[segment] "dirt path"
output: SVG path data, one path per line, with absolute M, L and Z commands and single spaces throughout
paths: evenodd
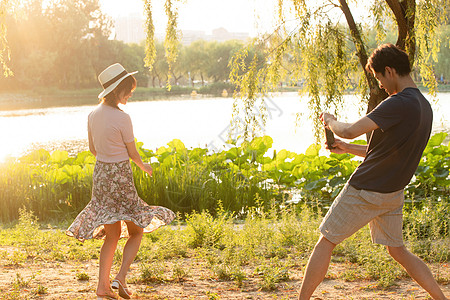
M 129 286 L 135 293 L 133 299 L 290 299 L 296 299 L 298 289 L 301 283 L 302 272 L 300 267 L 291 269 L 289 274 L 290 280 L 277 284 L 277 289 L 273 291 L 264 291 L 259 288 L 258 278 L 249 276 L 244 280 L 242 286 L 238 287 L 235 282 L 216 280 L 210 270 L 200 262 L 192 259 L 186 259 L 183 266 L 188 272 L 185 280 L 180 282 L 172 281 L 145 284 L 141 283 L 137 279 L 140 273 L 139 267 L 135 262 L 132 266 L 129 278 Z M 0 266 L 0 299 L 95 299 L 95 292 L 98 268 L 98 260 L 94 260 L 87 262 L 27 262 L 20 266 Z M 313 299 L 429 299 L 424 291 L 414 282 L 408 278 L 398 281 L 397 285 L 385 290 L 376 288 L 376 282 L 361 279 L 351 282 L 345 281 L 337 278 L 336 274 L 350 267 L 342 263 L 332 263 L 326 280 L 319 287 L 315 293 Z M 448 296 L 450 294 L 450 266 L 446 264 L 440 267 L 441 278 L 448 279 L 440 285 Z M 84 281 L 76 279 L 79 273 L 87 274 L 90 279 Z M 436 266 L 431 266 L 435 275 L 437 271 Z M 40 294 L 36 293 L 39 289 L 46 293 Z M 170 274 L 164 274 L 171 278 Z

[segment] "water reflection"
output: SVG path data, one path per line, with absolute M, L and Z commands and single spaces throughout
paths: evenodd
M 138 140 L 144 142 L 144 148 L 155 149 L 164 145 L 174 139 L 179 139 L 188 147 L 209 147 L 218 150 L 226 149 L 224 134 L 229 127 L 232 114 L 233 98 L 202 98 L 194 100 L 155 101 L 139 101 L 131 102 L 123 108 L 132 117 L 135 136 Z M 91 99 L 90 105 L 0 111 L 0 138 L 2 142 L 0 149 L 0 162 L 8 155 L 17 156 L 31 148 L 42 147 L 49 150 L 60 149 L 68 149 L 74 151 L 87 149 L 87 117 L 96 105 Z M 274 140 L 273 149 L 285 149 L 299 153 L 304 152 L 309 145 L 315 142 L 312 123 L 308 116 L 308 111 L 306 101 L 300 101 L 297 93 L 283 93 L 270 98 L 282 114 L 274 113 L 268 118 L 264 133 L 270 135 Z M 448 118 L 444 113 L 450 111 L 450 94 L 442 93 L 438 95 L 439 103 L 433 105 L 435 114 L 433 132 L 449 131 L 450 125 Z M 355 105 L 348 105 L 344 108 L 345 120 L 356 120 L 360 114 L 358 100 L 355 96 L 347 95 L 348 101 L 353 101 Z M 296 122 L 298 112 L 302 115 L 300 122 Z

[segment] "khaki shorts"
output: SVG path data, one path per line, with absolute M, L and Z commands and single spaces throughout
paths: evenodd
M 381 193 L 370 191 L 356 189 L 347 183 L 344 188 L 336 198 L 328 212 L 324 218 L 319 228 L 323 236 L 332 243 L 338 244 L 369 223 L 372 241 L 374 243 L 395 247 L 403 246 L 402 225 L 402 211 L 404 200 L 404 191 L 402 190 L 390 193 Z

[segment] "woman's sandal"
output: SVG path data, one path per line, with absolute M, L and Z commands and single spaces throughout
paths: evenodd
M 118 289 L 119 296 L 125 299 L 131 299 L 131 294 L 128 293 L 127 288 L 125 288 L 121 282 L 117 279 L 114 279 L 112 282 L 111 287 L 114 289 Z

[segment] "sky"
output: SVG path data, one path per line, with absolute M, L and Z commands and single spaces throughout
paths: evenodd
M 278 0 L 186 0 L 184 1 L 178 1 L 179 13 L 179 29 L 184 30 L 200 30 L 204 31 L 208 34 L 214 29 L 222 27 L 226 29 L 230 32 L 247 32 L 252 36 L 256 36 L 258 32 L 268 32 L 275 22 L 274 13 Z M 144 15 L 144 4 L 143 0 L 129 0 L 125 1 L 113 0 L 100 0 L 100 4 L 102 8 L 103 12 L 115 18 L 132 14 Z M 165 0 L 151 0 L 152 6 L 154 23 L 156 32 L 164 32 L 166 27 L 167 20 L 164 10 L 164 4 Z

